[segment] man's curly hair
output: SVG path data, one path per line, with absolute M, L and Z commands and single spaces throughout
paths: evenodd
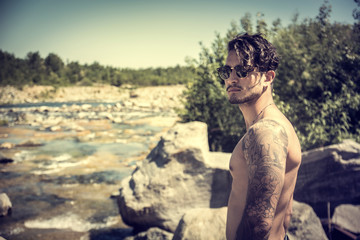
M 266 72 L 270 70 L 276 71 L 279 63 L 279 57 L 276 51 L 275 47 L 259 34 L 250 35 L 247 33 L 244 34 L 240 34 L 233 38 L 228 44 L 228 51 L 235 50 L 238 57 L 243 67 L 248 69 L 248 71 L 252 71 L 256 66 L 260 72 Z

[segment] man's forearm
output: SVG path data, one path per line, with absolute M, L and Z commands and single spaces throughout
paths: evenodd
M 248 216 L 244 216 L 237 230 L 236 235 L 236 240 L 247 240 L 251 239 L 256 240 L 267 240 L 269 237 L 271 228 L 271 224 L 264 222 L 259 221 L 256 225 L 255 222 L 250 223 Z

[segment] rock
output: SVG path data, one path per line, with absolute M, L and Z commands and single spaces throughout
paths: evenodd
M 6 138 L 10 135 L 9 134 L 5 133 L 0 133 L 0 138 Z
M 1 193 L 0 196 L 0 217 L 5 217 L 3 216 L 11 215 L 12 208 L 12 204 L 9 198 L 6 193 Z
M 201 240 L 208 240 L 212 239 L 221 240 L 226 240 L 226 227 L 227 207 L 223 207 L 214 209 L 206 208 L 194 209 L 187 211 L 180 221 L 174 234 L 173 240 L 194 240 L 192 239 Z
M 186 212 L 180 221 L 178 226 L 174 234 L 174 240 L 182 240 L 189 239 L 203 240 L 214 239 L 218 240 L 225 239 L 227 207 L 215 209 L 206 208 L 200 209 L 193 209 Z M 323 240 L 327 239 L 326 235 L 322 227 L 321 222 L 311 207 L 306 204 L 294 201 L 293 206 L 293 214 L 288 232 L 288 234 L 291 240 Z
M 33 113 L 25 113 L 24 116 L 24 121 L 28 123 L 31 123 L 36 122 L 40 120 L 38 115 Z
M 130 93 L 130 98 L 136 98 L 140 96 L 136 93 L 132 91 Z
M 294 201 L 293 204 L 293 212 L 290 224 L 288 231 L 288 235 L 291 240 L 326 240 L 328 239 L 322 227 L 320 219 L 317 216 L 312 208 L 307 204 Z
M 83 112 L 79 112 L 77 115 L 77 118 L 80 119 L 84 119 L 88 118 L 89 115 L 88 112 L 87 112 L 81 111 Z
M 44 144 L 39 142 L 38 140 L 34 140 L 30 139 L 31 140 L 28 140 L 19 144 L 16 145 L 16 147 L 36 147 L 43 146 Z
M 294 194 L 294 198 L 298 201 L 310 204 L 318 215 L 323 218 L 327 216 L 327 202 L 330 202 L 332 209 L 341 204 L 352 203 L 358 202 L 360 198 L 360 144 L 350 140 L 347 140 L 342 143 L 316 149 L 303 153 L 302 158 L 302 163 L 299 170 L 298 177 Z
M 40 106 L 37 110 L 42 113 L 50 112 L 49 111 L 49 107 L 45 106 Z
M 133 107 L 134 103 L 130 101 L 125 101 L 123 104 L 124 107 L 127 108 Z
M 84 111 L 89 111 L 92 107 L 92 105 L 88 104 L 82 104 L 81 106 L 81 110 Z
M 68 106 L 68 111 L 74 112 L 82 110 L 81 109 L 81 107 L 79 105 L 73 104 L 69 107 Z
M 114 118 L 112 114 L 108 112 L 101 112 L 97 115 L 103 119 L 104 117 L 104 119 L 108 119 L 112 121 Z
M 0 149 L 11 149 L 15 147 L 15 144 L 9 142 L 5 142 L 0 145 Z
M 45 129 L 52 132 L 60 132 L 62 130 L 61 126 L 56 126 L 58 125 L 54 126 L 51 126 Z
M 354 206 L 355 205 L 345 204 L 339 206 L 335 208 L 335 210 L 334 214 L 332 218 L 332 223 L 333 223 L 353 233 L 358 234 L 360 233 L 360 205 Z
M 219 153 L 213 154 L 209 152 L 207 136 L 207 124 L 198 122 L 192 122 L 184 124 L 178 123 L 163 136 L 156 147 L 151 152 L 139 165 L 134 171 L 131 176 L 123 180 L 121 184 L 120 195 L 118 199 L 119 211 L 125 223 L 136 228 L 142 228 L 157 227 L 174 232 L 182 216 L 189 210 L 196 208 L 219 208 L 227 205 L 228 197 L 230 192 L 231 178 L 228 169 L 230 154 L 223 154 Z
M 117 110 L 121 110 L 122 108 L 121 102 L 120 104 L 119 102 L 114 105 L 114 106 Z
M 138 107 L 143 108 L 151 108 L 152 106 L 151 102 L 138 102 L 137 105 Z
M 80 132 L 86 131 L 87 130 L 83 127 L 78 125 L 78 124 L 71 122 L 67 123 L 65 126 L 65 130 L 69 131 L 73 131 Z
M 14 160 L 10 158 L 7 157 L 0 152 L 0 164 L 6 164 L 14 162 Z
M 155 227 L 149 229 L 145 232 L 138 233 L 136 236 L 127 237 L 123 240 L 169 240 L 173 239 L 173 233 L 168 232 L 164 230 Z
M 124 121 L 123 120 L 121 117 L 117 117 L 113 119 L 112 122 L 113 123 L 120 124 Z

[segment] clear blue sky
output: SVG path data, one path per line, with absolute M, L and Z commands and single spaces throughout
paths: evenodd
M 223 35 L 230 26 L 231 21 L 238 21 L 247 12 L 251 13 L 254 21 L 257 12 L 265 13 L 265 19 L 269 25 L 277 18 L 281 18 L 283 26 L 287 25 L 297 11 L 301 20 L 308 17 L 313 18 L 318 14 L 319 7 L 323 4 L 323 0 L 236 0 L 197 0 L 102 0 L 0 0 L 0 49 L 13 54 L 17 57 L 24 58 L 28 52 L 39 52 L 44 59 L 49 53 L 54 53 L 60 56 L 65 62 L 77 61 L 82 64 L 86 63 L 90 64 L 96 61 L 103 65 L 124 68 L 166 67 L 178 65 L 185 65 L 185 57 L 197 58 L 200 51 L 199 42 L 209 45 L 214 39 L 216 31 Z M 332 7 L 331 20 L 336 22 L 353 23 L 352 11 L 357 7 L 353 0 L 328 0 Z

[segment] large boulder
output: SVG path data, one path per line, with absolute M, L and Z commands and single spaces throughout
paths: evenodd
M 215 209 L 193 209 L 184 214 L 174 234 L 173 240 L 206 240 L 213 239 L 220 240 L 225 239 L 227 207 Z M 293 206 L 293 213 L 288 231 L 289 238 L 292 240 L 326 240 L 328 239 L 322 227 L 321 222 L 311 207 L 306 204 L 294 201 Z
M 195 209 L 188 211 L 184 215 L 180 221 L 178 226 L 174 234 L 173 240 L 209 240 L 213 239 L 220 240 L 226 240 L 226 225 L 227 207 L 223 207 L 214 209 L 206 208 Z
M 293 204 L 293 211 L 289 229 L 288 230 L 288 235 L 291 240 L 326 240 L 328 239 L 325 233 L 320 220 L 312 208 L 307 204 L 294 201 Z
M 3 216 L 11 215 L 12 209 L 12 204 L 9 198 L 6 193 L 0 193 L 0 217 L 5 217 Z
M 207 125 L 199 122 L 184 123 L 179 123 L 167 132 L 161 139 L 158 144 L 133 172 L 131 176 L 123 180 L 121 186 L 118 201 L 119 211 L 124 222 L 129 225 L 139 229 L 153 227 L 158 227 L 175 233 L 179 221 L 184 214 L 189 210 L 196 208 L 219 208 L 227 205 L 231 184 L 231 177 L 228 170 L 230 155 L 222 153 L 209 153 L 207 133 Z
M 360 234 L 360 205 L 355 206 L 353 205 L 348 204 L 344 204 L 335 208 L 335 211 L 331 221 L 332 223 L 337 225 L 344 229 L 356 234 Z
M 318 215 L 323 218 L 327 216 L 327 202 L 330 202 L 332 212 L 337 205 L 348 203 L 358 203 L 360 199 L 360 144 L 350 140 L 347 140 L 342 143 L 311 150 L 302 154 L 302 163 L 299 170 L 296 186 L 294 194 L 294 198 L 298 201 L 307 203 L 312 206 Z

